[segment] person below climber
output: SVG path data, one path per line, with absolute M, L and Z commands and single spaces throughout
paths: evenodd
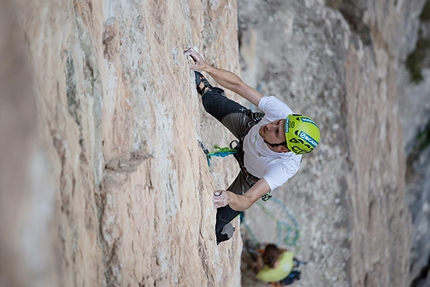
M 267 244 L 262 253 L 261 251 L 257 253 L 257 260 L 255 270 L 256 274 L 256 278 L 262 281 L 272 283 L 273 286 L 284 286 L 292 284 L 296 280 L 300 280 L 300 271 L 296 270 L 292 270 L 299 265 L 301 261 L 295 260 L 293 252 L 283 248 L 279 248 L 274 244 Z
M 240 141 L 235 141 L 238 152 L 235 156 L 241 169 L 237 177 L 227 189 L 216 191 L 213 197 L 213 205 L 217 210 L 217 214 L 215 230 L 218 244 L 232 237 L 234 230 L 230 222 L 241 212 L 247 209 L 261 197 L 282 185 L 298 171 L 302 155 L 311 152 L 318 144 L 320 140 L 320 130 L 312 119 L 295 113 L 284 103 L 272 96 L 264 96 L 254 89 L 245 84 L 238 76 L 231 72 L 208 65 L 199 54 L 192 47 L 183 52 L 185 56 L 190 56 L 195 62 L 189 68 L 195 71 L 196 89 L 202 97 L 202 102 L 205 110 L 223 124 Z M 199 71 L 206 72 L 220 85 L 236 93 L 258 107 L 263 112 L 253 112 L 238 103 L 227 98 L 221 88 L 211 86 L 205 77 Z

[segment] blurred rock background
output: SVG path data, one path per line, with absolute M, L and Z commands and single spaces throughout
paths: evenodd
M 429 187 L 430 100 L 428 28 L 430 1 L 276 1 L 238 1 L 240 51 L 242 74 L 246 81 L 266 94 L 272 94 L 282 98 L 297 112 L 309 115 L 318 122 L 322 130 L 322 141 L 317 150 L 304 158 L 300 172 L 273 194 L 282 201 L 291 215 L 281 213 L 275 217 L 293 229 L 296 218 L 301 238 L 297 241 L 280 240 L 276 226 L 271 226 L 271 233 L 267 229 L 267 223 L 272 221 L 258 206 L 245 214 L 245 222 L 251 227 L 243 230 L 246 236 L 252 231 L 259 241 L 279 243 L 298 252 L 298 257 L 309 262 L 302 270 L 302 278 L 296 286 L 429 286 Z M 243 273 L 244 286 L 265 286 L 250 279 L 252 273 Z

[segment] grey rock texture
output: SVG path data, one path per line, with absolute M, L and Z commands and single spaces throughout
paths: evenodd
M 260 87 L 264 93 L 279 96 L 297 112 L 309 115 L 315 119 L 322 129 L 322 142 L 313 154 L 305 156 L 300 170 L 285 186 L 275 191 L 274 196 L 280 198 L 298 221 L 301 237 L 298 245 L 286 246 L 297 250 L 299 258 L 309 261 L 297 286 L 408 286 L 414 277 L 409 260 L 416 227 L 412 225 L 409 193 L 406 188 L 406 160 L 404 135 L 414 134 L 420 127 L 416 124 L 407 125 L 404 134 L 401 123 L 409 121 L 417 110 L 427 116 L 428 89 L 423 89 L 422 98 L 411 100 L 409 94 L 401 84 L 406 56 L 414 49 L 417 38 L 420 13 L 425 1 L 327 1 L 327 6 L 317 1 L 239 1 L 240 52 L 243 78 L 254 87 Z M 266 230 L 268 220 L 257 208 L 244 216 L 256 235 L 262 241 L 278 242 L 276 229 Z M 417 250 L 421 268 L 426 265 L 428 246 Z M 243 276 L 244 286 L 257 286 L 257 282 L 249 280 L 250 274 Z M 419 208 L 420 217 L 427 217 Z M 418 184 L 419 191 L 426 185 Z M 426 234 L 420 242 L 426 242 Z

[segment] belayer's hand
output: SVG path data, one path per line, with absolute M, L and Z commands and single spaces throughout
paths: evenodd
M 214 209 L 215 209 L 226 206 L 229 204 L 230 197 L 229 199 L 229 193 L 226 191 L 220 190 L 215 192 L 212 201 L 213 199 L 213 205 Z
M 208 65 L 207 64 L 203 59 L 201 55 L 192 48 L 189 48 L 183 52 L 185 56 L 189 56 L 194 60 L 194 64 L 189 66 L 190 69 L 193 70 L 201 71 L 205 71 L 205 69 Z

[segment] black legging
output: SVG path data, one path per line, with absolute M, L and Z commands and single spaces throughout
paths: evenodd
M 253 113 L 249 110 L 236 102 L 226 98 L 223 90 L 219 88 L 213 88 L 202 95 L 202 102 L 205 110 L 219 121 L 241 142 L 251 127 L 257 123 L 261 118 L 261 113 Z M 217 213 L 215 230 L 217 238 L 217 243 L 230 239 L 225 234 L 221 234 L 223 227 L 236 217 L 241 212 L 233 210 L 229 205 L 217 209 Z M 259 179 L 241 170 L 233 183 L 226 189 L 236 194 L 242 195 L 252 187 L 252 185 Z M 243 161 L 243 152 L 241 148 L 239 150 L 237 159 Z

